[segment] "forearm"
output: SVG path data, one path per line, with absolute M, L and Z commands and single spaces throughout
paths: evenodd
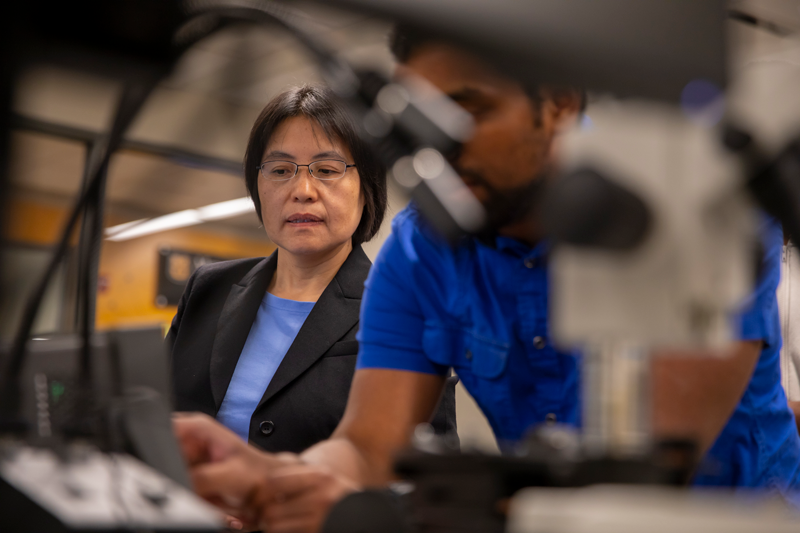
M 736 408 L 746 389 L 761 351 L 761 342 L 742 341 L 735 344 L 727 354 L 699 353 L 687 354 L 675 353 L 654 355 L 653 360 L 653 428 L 656 438 L 689 438 L 696 441 L 699 453 L 704 454 L 712 445 Z
M 310 448 L 302 454 L 301 459 L 305 462 L 324 466 L 362 486 L 383 486 L 394 478 L 392 467 L 395 456 L 408 445 L 415 427 L 419 424 L 429 420 L 442 392 L 445 380 L 443 376 L 382 369 L 365 369 L 356 372 L 347 409 L 340 424 L 330 438 Z
M 370 460 L 368 456 L 346 437 L 332 437 L 331 439 L 321 442 L 302 453 L 300 457 L 303 462 L 310 464 L 325 466 L 338 475 L 342 475 L 362 487 L 385 484 L 389 479 L 388 467 L 378 461 Z

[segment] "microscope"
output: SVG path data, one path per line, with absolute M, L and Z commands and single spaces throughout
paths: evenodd
M 397 459 L 396 472 L 403 481 L 389 491 L 368 491 L 347 497 L 329 514 L 325 532 L 369 531 L 583 531 L 592 526 L 575 508 L 617 508 L 623 517 L 633 504 L 652 512 L 636 514 L 629 528 L 643 528 L 658 512 L 697 519 L 676 527 L 687 530 L 726 514 L 788 530 L 789 518 L 756 510 L 745 517 L 735 513 L 737 504 L 724 499 L 700 504 L 664 487 L 685 485 L 695 461 L 692 442 L 656 443 L 652 436 L 648 402 L 650 355 L 658 347 L 720 346 L 733 337 L 728 317 L 747 293 L 755 278 L 756 204 L 780 219 L 793 235 L 800 235 L 800 176 L 790 170 L 798 155 L 797 142 L 776 153 L 766 150 L 733 119 L 715 129 L 682 116 L 678 96 L 694 82 L 708 83 L 710 96 L 697 105 L 699 115 L 713 116 L 725 87 L 724 1 L 686 2 L 580 1 L 336 0 L 329 3 L 389 18 L 454 41 L 530 87 L 546 82 L 647 99 L 624 102 L 600 97 L 592 106 L 591 123 L 566 137 L 560 175 L 543 199 L 543 223 L 553 241 L 553 335 L 558 342 L 583 348 L 582 431 L 551 424 L 538 429 L 516 449 L 504 457 L 461 452 L 420 428 L 413 449 Z M 131 353 L 157 353 L 146 333 L 96 335 L 92 330 L 92 287 L 101 232 L 104 173 L 110 156 L 153 87 L 184 49 L 231 21 L 280 24 L 317 58 L 324 81 L 347 103 L 361 134 L 384 160 L 398 184 L 409 192 L 433 227 L 451 241 L 486 230 L 487 214 L 447 162 L 446 154 L 470 137 L 471 117 L 421 79 L 388 79 L 373 71 L 355 71 L 332 50 L 302 29 L 302 18 L 286 3 L 251 0 L 188 0 L 184 2 L 117 2 L 116 7 L 86 0 L 86 13 L 96 14 L 71 35 L 55 15 L 36 26 L 32 2 L 23 19 L 34 29 L 31 51 L 45 51 L 46 58 L 109 71 L 126 82 L 109 136 L 88 159 L 86 184 L 50 267 L 53 274 L 80 214 L 85 212 L 82 326 L 80 336 L 31 342 L 29 331 L 48 278 L 42 280 L 4 365 L 0 418 L 3 439 L 0 460 L 3 509 L 47 509 L 52 530 L 143 528 L 205 531 L 220 527 L 219 517 L 188 493 L 185 472 L 167 468 L 177 460 L 162 391 L 126 365 Z M 44 372 L 24 372 L 26 359 L 52 360 L 58 352 L 77 369 L 77 382 L 90 396 L 75 395 L 69 435 L 56 443 L 49 404 L 54 380 Z M 143 19 L 163 21 L 158 31 L 140 35 L 126 22 Z M 115 388 L 103 389 L 94 376 L 115 375 Z M 120 25 L 119 31 L 91 32 L 110 20 Z M 103 416 L 87 416 L 97 399 L 105 410 Z M 104 505 L 76 504 L 89 493 Z M 71 48 L 51 47 L 64 38 Z M 681 35 L 665 37 L 665 27 Z

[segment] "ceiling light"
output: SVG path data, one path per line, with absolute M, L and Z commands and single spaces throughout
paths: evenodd
M 142 219 L 107 228 L 105 232 L 107 240 L 116 241 L 122 241 L 127 240 L 145 235 L 173 229 L 195 225 L 208 221 L 224 219 L 254 211 L 254 206 L 249 198 L 240 198 L 193 209 L 185 210 L 150 219 Z
M 115 235 L 125 230 L 144 222 L 149 219 L 140 219 L 110 227 L 105 230 L 105 235 L 108 237 Z
M 224 219 L 254 211 L 253 202 L 247 197 L 209 205 L 196 209 L 203 220 L 206 221 Z
M 178 212 L 155 218 L 142 222 L 129 229 L 121 231 L 107 238 L 108 240 L 115 241 L 122 241 L 145 235 L 172 229 L 199 224 L 204 221 L 199 216 L 196 210 L 192 209 Z

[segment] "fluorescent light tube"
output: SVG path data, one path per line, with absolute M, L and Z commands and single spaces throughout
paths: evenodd
M 251 200 L 247 197 L 221 202 L 194 209 L 185 210 L 150 219 L 142 219 L 107 228 L 105 232 L 107 240 L 116 241 L 122 241 L 162 231 L 195 225 L 208 221 L 224 219 L 255 211 Z
M 139 224 L 150 219 L 140 219 L 110 227 L 105 229 L 105 235 L 108 237 L 115 235 L 123 231 Z
M 196 209 L 203 220 L 206 221 L 224 219 L 254 211 L 254 206 L 251 200 L 247 197 L 213 204 Z
M 172 229 L 194 225 L 203 222 L 196 210 L 192 209 L 170 214 L 148 220 L 126 230 L 121 231 L 109 237 L 108 240 L 115 241 L 122 241 L 145 235 Z

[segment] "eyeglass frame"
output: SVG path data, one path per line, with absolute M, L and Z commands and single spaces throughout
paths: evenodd
M 321 160 L 313 161 L 308 164 L 300 165 L 292 161 L 284 160 L 275 160 L 265 161 L 256 167 L 258 170 L 261 177 L 267 181 L 274 182 L 282 182 L 292 180 L 298 173 L 300 167 L 307 167 L 308 169 L 309 175 L 315 179 L 322 181 L 333 181 L 341 179 L 345 176 L 347 169 L 352 167 L 356 167 L 356 164 L 348 164 L 344 161 L 333 159 L 323 159 Z M 317 176 L 311 171 L 310 166 L 316 163 L 325 161 L 333 161 L 345 163 L 345 168 L 341 176 L 334 178 L 321 178 Z M 269 163 L 278 163 L 282 162 L 294 164 L 296 168 L 295 172 L 292 176 L 285 179 L 275 180 L 270 179 L 264 176 L 263 171 L 263 166 Z

